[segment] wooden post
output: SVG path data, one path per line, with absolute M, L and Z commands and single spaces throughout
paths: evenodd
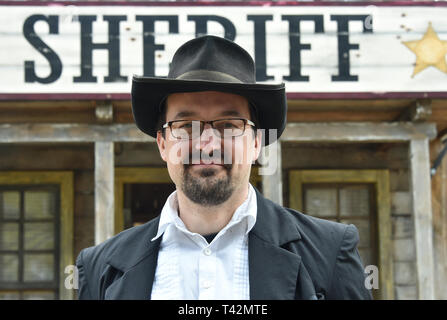
M 435 299 L 440 300 L 447 300 L 447 291 L 445 285 L 447 282 L 447 153 L 442 159 L 434 175 L 432 174 L 432 201 L 433 223 L 434 261 L 434 267 L 436 276 L 435 287 Z M 440 155 L 444 146 L 442 137 L 430 145 L 431 153 L 431 159 L 435 159 Z M 434 163 L 432 163 L 433 168 Z
M 418 291 L 419 299 L 426 300 L 430 300 L 434 299 L 434 261 L 432 219 L 431 192 L 430 170 L 429 143 L 428 137 L 424 139 L 411 139 L 410 144 L 409 156 L 411 170 L 410 175 L 410 183 L 412 195 L 414 227 L 416 255 L 417 273 Z
M 442 275 L 441 274 L 441 279 L 444 279 L 444 282 L 440 283 L 439 287 L 444 288 L 440 290 L 442 290 L 443 294 L 440 294 L 435 298 L 440 299 L 447 299 L 447 291 L 443 285 L 443 284 L 447 283 L 447 157 L 444 158 L 442 165 L 441 173 L 442 171 L 441 179 L 442 183 L 441 192 L 441 204 L 440 229 L 440 240 L 438 244 L 439 248 L 439 259 L 440 267 Z
M 95 244 L 98 244 L 106 240 L 114 235 L 114 146 L 113 142 L 95 142 Z
M 263 195 L 267 198 L 276 203 L 282 205 L 283 201 L 282 194 L 283 196 L 282 187 L 282 168 L 281 161 L 282 163 L 281 150 L 281 144 L 279 140 L 268 146 L 263 148 L 261 152 L 261 156 L 262 166 L 259 170 L 259 174 L 261 175 L 262 179 L 262 187 Z

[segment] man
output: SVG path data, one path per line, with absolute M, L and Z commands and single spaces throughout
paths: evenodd
M 82 250 L 77 260 L 80 299 L 371 299 L 371 294 L 364 286 L 365 274 L 357 251 L 358 233 L 355 227 L 314 218 L 280 206 L 264 198 L 249 182 L 251 165 L 258 158 L 262 146 L 272 143 L 283 133 L 286 122 L 286 99 L 284 85 L 256 84 L 254 62 L 248 53 L 233 42 L 215 36 L 204 36 L 187 42 L 178 49 L 173 58 L 168 78 L 133 77 L 132 106 L 136 125 L 144 132 L 156 138 L 161 157 L 167 164 L 169 174 L 176 186 L 176 191 L 169 196 L 160 216 L 143 225 L 126 230 L 97 246 Z M 270 129 L 275 129 L 277 134 L 269 136 Z

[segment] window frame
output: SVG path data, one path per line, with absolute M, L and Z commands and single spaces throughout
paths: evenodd
M 377 225 L 379 284 L 379 299 L 394 300 L 393 275 L 393 259 L 391 229 L 391 206 L 390 195 L 389 170 L 367 170 L 289 170 L 289 207 L 299 211 L 303 211 L 303 184 L 310 183 L 369 183 L 374 185 L 376 198 L 375 203 L 377 211 Z
M 70 265 L 74 265 L 73 227 L 74 221 L 74 201 L 73 172 L 69 171 L 0 171 L 0 185 L 11 187 L 22 185 L 59 185 L 59 220 L 58 224 L 59 228 L 59 253 L 56 254 L 59 256 L 58 266 L 59 264 L 59 277 L 58 281 L 59 285 L 59 300 L 74 300 L 74 290 L 65 288 L 65 281 L 66 277 L 65 268 Z

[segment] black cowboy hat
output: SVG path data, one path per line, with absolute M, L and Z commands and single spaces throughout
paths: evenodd
M 193 39 L 183 44 L 175 53 L 171 64 L 168 78 L 133 76 L 132 85 L 132 110 L 137 127 L 147 134 L 155 138 L 159 129 L 157 125 L 161 107 L 168 94 L 183 92 L 216 91 L 232 93 L 244 96 L 255 109 L 258 120 L 258 128 L 265 129 L 264 138 L 264 146 L 275 141 L 274 137 L 269 137 L 269 129 L 276 129 L 278 139 L 286 126 L 286 113 L 287 109 L 285 89 L 284 84 L 257 84 L 255 78 L 255 67 L 253 59 L 244 49 L 232 41 L 219 37 L 207 35 Z

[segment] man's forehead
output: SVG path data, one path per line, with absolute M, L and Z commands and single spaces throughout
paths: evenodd
M 191 111 L 187 110 L 178 110 L 174 112 L 174 118 L 173 120 L 198 116 L 202 115 L 201 114 L 200 112 Z M 215 116 L 226 116 L 237 117 L 244 116 L 245 118 L 245 114 L 242 113 L 237 110 L 227 109 L 229 110 L 220 110 L 222 111 L 216 110 Z
M 228 100 L 242 102 L 248 102 L 244 96 L 232 93 L 219 91 L 199 91 L 197 92 L 184 92 L 172 93 L 168 95 L 167 100 L 168 101 L 174 100 L 177 101 L 226 101 Z
M 217 116 L 247 116 L 249 112 L 249 104 L 247 99 L 242 96 L 220 92 L 211 92 L 183 93 L 178 93 L 169 95 L 166 100 L 167 114 L 169 113 L 170 117 L 174 117 L 177 118 L 211 114 Z

